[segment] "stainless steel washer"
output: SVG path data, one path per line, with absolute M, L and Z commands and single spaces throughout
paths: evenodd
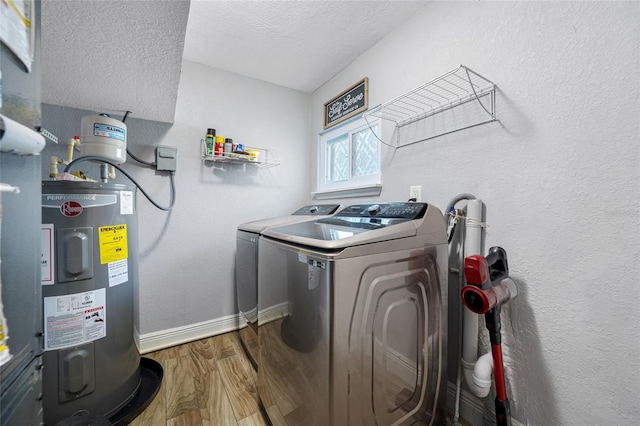
M 340 204 L 328 204 L 324 205 L 312 205 L 302 207 L 290 215 L 271 218 L 245 223 L 238 226 L 236 244 L 236 291 L 240 322 L 239 334 L 245 351 L 253 366 L 257 367 L 258 353 L 257 320 L 258 316 L 257 301 L 258 240 L 260 233 L 268 228 L 306 221 L 329 216 L 334 213 L 340 208 Z
M 437 424 L 444 418 L 446 373 L 447 238 L 444 217 L 436 207 L 422 203 L 355 204 L 328 218 L 266 229 L 259 241 L 258 280 L 258 326 L 260 361 L 258 372 L 258 392 L 263 405 L 272 423 L 291 425 L 390 425 Z

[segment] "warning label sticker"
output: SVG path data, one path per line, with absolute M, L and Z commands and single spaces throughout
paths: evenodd
M 45 351 L 61 349 L 90 342 L 106 336 L 106 289 L 97 290 L 74 294 L 46 297 L 44 299 L 44 309 Z
M 128 260 L 124 259 L 116 262 L 108 263 L 108 270 L 109 286 L 112 287 L 124 283 L 128 281 Z
M 100 253 L 100 260 L 101 264 L 105 264 L 129 258 L 128 257 L 127 232 L 126 224 L 103 226 L 98 228 Z
M 133 214 L 133 191 L 120 191 L 120 215 L 128 215 Z
M 54 284 L 55 279 L 54 256 L 54 224 L 42 224 L 41 231 L 41 285 L 49 285 Z

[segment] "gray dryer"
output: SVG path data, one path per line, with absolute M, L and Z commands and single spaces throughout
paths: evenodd
M 258 355 L 257 318 L 258 320 L 257 301 L 258 241 L 260 233 L 269 228 L 321 218 L 333 214 L 340 208 L 340 204 L 328 204 L 324 205 L 311 205 L 302 207 L 289 215 L 264 219 L 245 223 L 238 226 L 236 244 L 236 289 L 238 309 L 240 318 L 240 326 L 239 333 L 241 341 L 247 355 L 253 366 L 257 366 Z

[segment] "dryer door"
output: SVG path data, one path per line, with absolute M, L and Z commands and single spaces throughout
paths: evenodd
M 391 425 L 432 424 L 437 416 L 438 399 L 442 397 L 445 341 L 443 296 L 440 285 L 435 253 L 421 250 L 405 260 L 373 265 L 364 272 L 360 283 L 349 338 L 349 358 L 351 391 L 349 395 L 349 417 L 352 425 Z

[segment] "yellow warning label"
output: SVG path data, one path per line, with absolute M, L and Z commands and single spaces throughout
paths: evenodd
M 128 257 L 127 230 L 126 224 L 119 224 L 117 225 L 103 226 L 98 228 L 100 253 L 100 260 L 101 264 L 105 264 L 129 258 Z

